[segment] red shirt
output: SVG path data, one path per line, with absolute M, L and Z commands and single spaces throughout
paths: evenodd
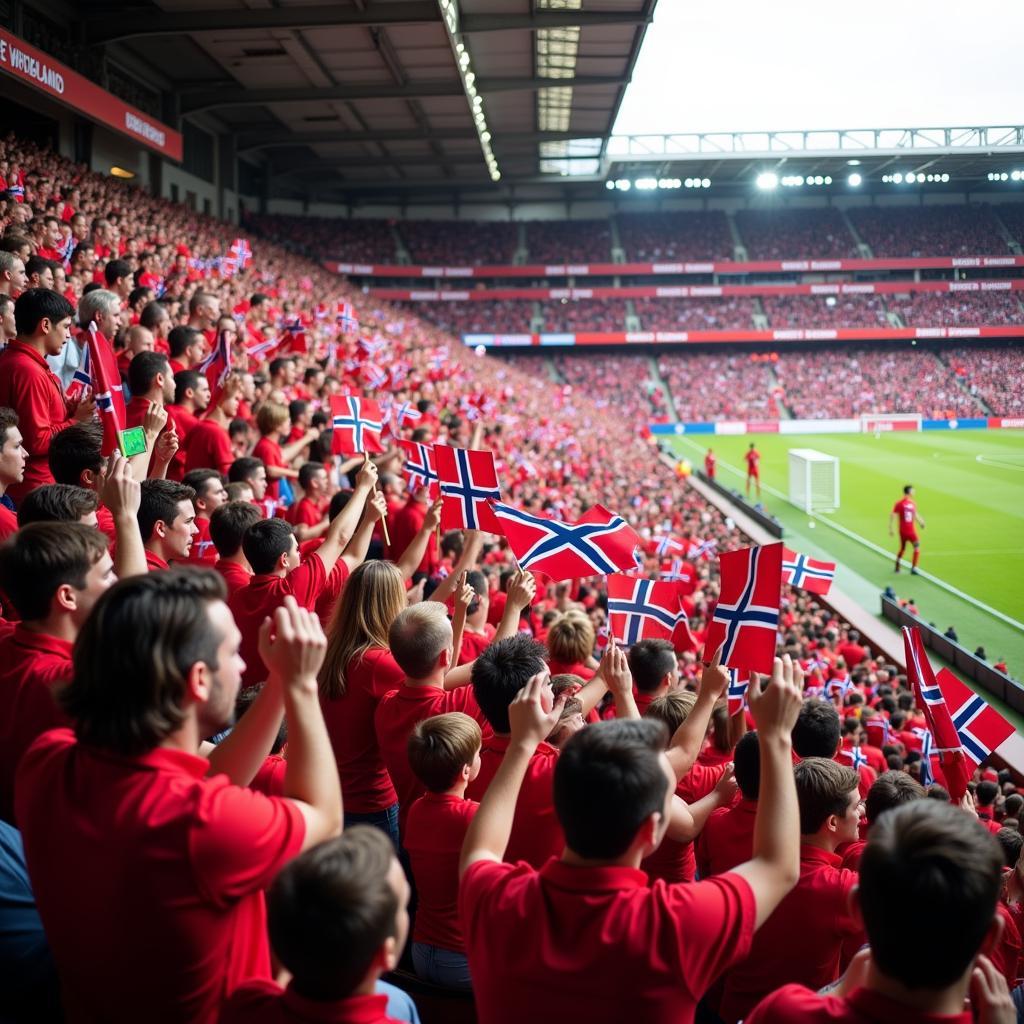
M 199 532 L 193 537 L 187 561 L 208 568 L 212 568 L 218 559 L 218 554 L 210 537 L 210 519 L 196 515 L 195 524 Z
M 753 450 L 749 450 L 745 453 L 744 457 L 747 463 L 748 469 L 748 473 L 757 473 L 759 468 L 760 453 L 755 449 Z
M 169 569 L 169 563 L 156 553 L 151 551 L 147 548 L 145 551 L 145 555 L 147 566 L 147 571 L 152 572 Z
M 6 492 L 16 503 L 37 486 L 54 482 L 48 463 L 48 452 L 51 439 L 57 433 L 74 423 L 59 379 L 53 374 L 45 360 L 37 351 L 19 340 L 13 338 L 0 354 L 0 406 L 12 408 L 18 415 L 24 446 L 28 454 L 23 481 L 9 485 Z
M 910 497 L 906 497 L 895 503 L 892 511 L 899 517 L 899 527 L 901 536 L 913 536 L 916 532 L 915 525 L 916 509 L 916 504 Z
M 471 821 L 479 806 L 478 802 L 453 795 L 428 792 L 415 801 L 408 816 L 403 845 L 409 856 L 418 895 L 418 901 L 413 940 L 456 952 L 464 952 L 465 948 L 458 919 L 459 863 L 463 842 Z
M 324 510 L 308 498 L 304 497 L 288 508 L 285 516 L 286 520 L 294 525 L 301 525 L 313 527 L 321 523 L 324 517 Z
M 267 483 L 266 496 L 275 499 L 279 497 L 278 481 L 276 477 L 272 477 L 269 471 L 271 467 L 280 468 L 287 468 L 283 458 L 281 447 L 275 440 L 268 436 L 262 436 L 256 443 L 252 453 L 254 457 L 262 460 L 267 470 Z
M 0 541 L 4 540 L 18 530 L 17 514 L 5 505 L 0 502 Z
M 179 447 L 167 471 L 167 478 L 181 481 L 185 471 L 186 452 L 184 445 L 184 440 L 200 420 L 197 416 L 181 405 L 174 404 L 165 406 L 170 417 L 173 416 L 179 440 Z
M 424 794 L 424 788 L 409 767 L 407 751 L 408 739 L 417 723 L 428 718 L 454 711 L 461 711 L 476 719 L 483 727 L 485 720 L 473 696 L 471 687 L 466 686 L 447 691 L 435 686 L 412 686 L 404 683 L 382 697 L 375 713 L 374 722 L 379 748 L 399 801 L 399 824 L 403 834 L 408 813 L 415 799 Z
M 747 954 L 752 940 L 756 911 L 753 893 L 745 879 L 732 874 L 690 885 L 649 884 L 643 871 L 626 867 L 574 867 L 552 859 L 539 872 L 526 865 L 478 861 L 465 872 L 460 887 L 459 916 L 468 949 L 478 1016 L 489 1024 L 521 1024 L 525 1021 L 585 1021 L 589 1024 L 619 1024 L 630 1020 L 653 1024 L 691 1024 L 698 1001 L 721 971 Z
M 265 618 L 282 605 L 286 596 L 294 596 L 299 606 L 311 610 L 326 581 L 324 565 L 318 554 L 314 554 L 284 577 L 270 574 L 257 574 L 252 576 L 247 586 L 230 596 L 228 604 L 242 637 L 240 653 L 246 665 L 241 687 L 246 688 L 264 682 L 268 672 L 258 650 L 259 630 Z
M 19 622 L 11 634 L 0 641 L 0 818 L 13 823 L 15 770 L 23 754 L 42 733 L 68 724 L 67 718 L 54 700 L 53 691 L 56 684 L 69 681 L 72 674 L 72 644 L 56 637 L 28 630 Z
M 227 585 L 229 599 L 248 585 L 252 578 L 252 574 L 243 567 L 237 563 L 228 561 L 219 557 L 212 567 L 224 577 Z
M 372 647 L 358 661 L 350 662 L 345 674 L 345 694 L 337 699 L 321 698 L 321 705 L 337 763 L 346 811 L 359 814 L 381 811 L 395 803 L 398 798 L 380 750 L 374 725 L 374 716 L 381 698 L 402 686 L 405 676 L 386 648 Z
M 417 501 L 415 497 L 411 497 L 404 507 L 393 517 L 393 521 L 388 524 L 392 542 L 390 551 L 399 558 L 423 526 L 428 506 Z M 435 530 L 430 537 L 423 557 L 416 571 L 434 574 L 440 564 Z
M 356 996 L 330 1003 L 310 1000 L 297 993 L 290 984 L 284 991 L 273 981 L 255 981 L 246 984 L 235 991 L 226 1003 L 219 1019 L 220 1024 L 300 1024 L 304 1022 L 320 1022 L 324 1024 L 401 1024 L 386 1014 L 387 995 L 370 995 Z
M 806 844 L 800 844 L 800 879 L 756 934 L 748 957 L 731 970 L 725 979 L 725 989 L 719 1015 L 728 1024 L 743 1019 L 762 998 L 783 984 L 799 983 L 816 990 L 838 978 L 840 955 L 844 940 L 858 934 L 860 929 L 851 915 L 848 897 L 859 878 L 855 872 L 842 870 L 839 856 Z
M 510 838 L 504 860 L 509 863 L 523 861 L 539 869 L 551 857 L 560 855 L 565 845 L 564 836 L 554 808 L 553 781 L 559 750 L 543 741 L 531 757 L 518 797 Z M 510 737 L 491 735 L 484 738 L 481 754 L 481 767 L 478 777 L 468 787 L 467 796 L 479 801 L 497 772 L 510 742 Z
M 561 662 L 549 655 L 547 659 L 549 670 L 552 676 L 563 674 L 568 674 L 577 675 L 585 681 L 591 680 L 597 671 L 580 662 L 572 663 Z
M 667 882 L 693 882 L 696 876 L 696 864 L 693 841 L 682 843 L 665 836 L 657 850 L 642 862 L 641 869 L 646 871 L 651 881 L 660 878 Z M 676 794 L 688 803 L 697 801 L 711 792 L 726 772 L 727 765 L 711 767 L 695 763 L 677 785 Z
M 69 730 L 55 730 L 40 738 L 23 758 L 18 774 L 16 808 L 38 908 L 60 978 L 69 1021 L 163 1021 L 216 1022 L 222 1000 L 243 980 L 271 977 L 263 893 L 284 864 L 299 853 L 306 830 L 298 805 L 230 784 L 224 775 L 207 776 L 209 762 L 193 754 L 159 747 L 135 758 L 79 745 Z
M 918 1011 L 913 1008 L 867 988 L 859 988 L 844 998 L 830 995 L 822 996 L 799 985 L 791 984 L 781 988 L 762 1001 L 746 1019 L 746 1024 L 971 1024 L 973 1017 L 970 1011 L 952 1015 L 941 1015 Z
M 200 468 L 209 468 L 226 475 L 235 457 L 231 445 L 227 430 L 219 424 L 210 420 L 200 420 L 191 431 L 185 441 L 185 472 Z
M 496 632 L 495 628 L 485 622 L 483 633 L 471 632 L 467 626 L 462 635 L 462 641 L 457 664 L 462 665 L 473 661 L 490 645 Z
M 752 859 L 754 821 L 757 810 L 757 802 L 742 797 L 729 808 L 718 808 L 710 815 L 696 842 L 696 859 L 701 878 L 724 873 Z

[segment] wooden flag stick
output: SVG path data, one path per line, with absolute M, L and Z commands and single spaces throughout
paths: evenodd
M 383 516 L 380 520 L 385 542 L 388 548 L 390 548 L 391 544 L 387 521 L 387 517 L 386 500 L 385 503 L 385 511 Z M 368 453 L 364 450 L 364 465 L 370 462 Z M 377 490 L 376 485 L 374 485 L 374 494 Z

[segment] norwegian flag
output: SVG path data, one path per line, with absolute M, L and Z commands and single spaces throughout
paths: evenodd
M 877 714 L 869 718 L 862 720 L 862 724 L 872 745 L 880 748 L 890 742 L 890 728 L 888 719 L 882 714 Z
M 89 336 L 88 340 L 90 372 L 95 401 L 103 428 L 101 455 L 108 456 L 119 446 L 121 432 L 126 429 L 126 410 L 121 380 L 110 344 L 96 326 L 95 322 L 91 322 L 88 327 Z
M 817 672 L 822 676 L 829 671 L 831 666 L 828 660 L 815 653 L 811 657 L 807 663 L 805 671 L 808 673 Z
M 738 669 L 728 669 L 729 678 L 727 688 L 727 712 L 730 718 L 740 713 L 747 705 L 748 701 L 749 679 L 749 673 Z
M 721 649 L 721 665 L 766 674 L 771 672 L 774 660 L 781 594 L 782 543 L 752 547 L 722 554 L 719 558 L 721 581 L 720 596 L 708 628 L 705 645 L 705 661 Z
M 231 353 L 227 331 L 220 331 L 213 349 L 209 355 L 198 365 L 197 370 L 206 376 L 211 390 L 210 408 L 215 407 L 224 385 L 231 371 Z
M 357 343 L 358 347 L 364 351 L 368 357 L 372 359 L 383 352 L 387 347 L 388 343 L 386 339 L 373 339 L 361 338 Z
M 362 368 L 362 376 L 367 386 L 376 390 L 384 389 L 388 382 L 388 375 L 387 371 L 375 364 L 367 363 Z
M 438 371 L 445 369 L 447 367 L 449 354 L 447 349 L 437 349 L 432 351 L 428 358 L 428 366 L 431 370 Z
M 245 352 L 248 357 L 255 359 L 259 359 L 267 356 L 281 345 L 283 338 L 270 338 L 246 347 Z
M 647 638 L 671 640 L 682 612 L 679 591 L 675 584 L 617 574 L 608 575 L 607 585 L 608 595 L 607 605 L 612 634 L 617 641 L 630 646 L 640 640 Z
M 942 688 L 938 684 L 925 652 L 919 629 L 915 626 L 902 628 L 908 677 L 914 688 L 915 694 L 924 711 L 934 743 L 933 752 L 938 754 L 949 792 L 954 801 L 959 801 L 964 795 L 972 771 L 961 745 L 961 740 L 945 700 Z
M 332 453 L 348 455 L 365 453 L 380 453 L 384 451 L 381 441 L 383 422 L 378 404 L 374 400 L 355 395 L 331 396 L 332 428 Z
M 230 256 L 228 258 L 235 266 L 238 270 L 244 270 L 252 259 L 252 251 L 247 239 L 243 238 L 236 238 L 232 243 L 229 249 Z
M 305 332 L 305 327 L 299 318 L 295 318 L 283 324 L 283 333 L 288 343 L 288 351 L 297 354 L 306 354 L 309 350 L 309 341 Z
M 868 766 L 868 759 L 864 754 L 860 746 L 854 746 L 849 748 L 841 748 L 838 752 L 838 756 L 843 758 L 848 761 L 853 769 L 857 772 L 863 766 Z
M 351 303 L 342 301 L 337 303 L 336 318 L 337 322 L 340 328 L 343 332 L 352 331 L 357 331 L 359 326 L 355 313 L 354 308 Z
M 399 439 L 397 443 L 405 454 L 402 470 L 408 482 L 410 491 L 415 491 L 427 486 L 430 499 L 435 500 L 439 494 L 439 483 L 435 465 L 433 445 Z
M 938 672 L 937 682 L 950 713 L 963 753 L 969 762 L 978 767 L 1015 732 L 1014 727 L 995 709 L 945 667 Z
M 65 392 L 67 398 L 73 402 L 80 402 L 86 389 L 92 386 L 92 380 L 90 368 L 90 349 L 88 344 L 82 349 L 82 362 L 75 372 Z
M 847 695 L 850 691 L 854 689 L 854 684 L 848 676 L 837 676 L 827 681 L 825 688 L 825 693 L 830 697 L 838 695 L 840 703 L 844 703 Z
M 652 539 L 654 555 L 663 560 L 670 558 L 673 552 L 682 552 L 684 549 L 684 545 L 669 535 L 655 535 Z
M 827 595 L 834 579 L 837 564 L 813 559 L 784 547 L 783 551 L 782 574 L 783 581 L 795 588 L 822 595 Z
M 422 413 L 417 409 L 413 403 L 407 401 L 395 406 L 392 411 L 394 427 L 396 433 L 401 430 L 405 422 L 414 423 L 422 418 Z
M 70 260 L 77 243 L 73 235 L 70 234 L 58 244 L 56 250 L 60 256 L 62 262 L 66 269 L 70 266 Z
M 691 541 L 689 548 L 687 552 L 687 557 L 694 560 L 701 558 L 709 559 L 714 556 L 717 550 L 717 541 L 712 539 L 701 541 L 695 540 Z
M 508 540 L 521 568 L 541 570 L 557 582 L 599 574 L 610 574 L 635 568 L 634 552 L 640 538 L 623 519 L 599 505 L 595 505 L 575 523 L 560 522 L 541 517 L 508 505 L 492 503 L 493 511 L 501 525 L 500 531 Z
M 469 450 L 436 443 L 433 449 L 442 500 L 441 529 L 482 529 L 492 532 L 500 532 L 488 505 L 488 501 L 498 501 L 501 497 L 493 453 L 488 450 Z
M 661 580 L 677 582 L 680 586 L 681 593 L 688 596 L 693 594 L 697 587 L 697 575 L 694 565 L 681 558 L 673 558 L 667 571 L 663 569 L 659 574 Z
M 922 786 L 927 787 L 935 783 L 935 779 L 932 762 L 933 750 L 933 738 L 931 733 L 927 728 L 913 727 L 911 731 L 921 740 L 920 782 Z

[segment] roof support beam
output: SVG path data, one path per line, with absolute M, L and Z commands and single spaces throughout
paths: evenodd
M 343 85 L 327 87 L 245 89 L 232 84 L 217 88 L 206 87 L 196 91 L 181 90 L 181 113 L 186 114 L 216 108 L 291 103 L 314 103 L 357 100 L 398 98 L 409 99 L 434 97 L 464 96 L 464 88 L 459 80 L 403 84 L 393 83 Z M 475 85 L 482 94 L 514 91 L 533 92 L 553 86 L 570 86 L 574 88 L 597 86 L 620 86 L 629 80 L 620 76 L 589 75 L 569 79 L 548 77 L 516 78 L 479 78 Z
M 460 14 L 457 31 L 463 34 L 510 30 L 531 30 L 570 27 L 581 27 L 635 26 L 649 24 L 654 14 L 645 10 L 629 11 L 542 10 L 521 14 L 512 13 L 500 14 Z
M 428 132 L 417 130 L 398 130 L 355 132 L 313 132 L 299 133 L 270 130 L 259 132 L 243 132 L 238 135 L 238 152 L 242 153 L 280 147 L 348 143 L 366 143 L 426 140 L 462 140 L 475 139 L 477 135 L 474 128 L 460 129 L 446 129 Z M 502 133 L 500 141 L 504 144 L 570 140 L 580 137 L 580 131 L 548 132 Z
M 185 11 L 150 10 L 90 15 L 83 25 L 89 43 L 94 44 L 141 36 L 173 35 L 240 29 L 308 29 L 354 25 L 384 25 L 430 23 L 440 23 L 440 10 L 435 0 L 398 0 L 392 3 L 369 3 L 362 9 L 337 4 L 249 8 L 201 8 Z

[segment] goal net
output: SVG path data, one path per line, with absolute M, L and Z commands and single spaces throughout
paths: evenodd
M 790 449 L 788 453 L 789 461 L 789 501 L 805 512 L 833 511 L 839 508 L 840 500 L 839 462 L 837 458 L 812 449 Z

